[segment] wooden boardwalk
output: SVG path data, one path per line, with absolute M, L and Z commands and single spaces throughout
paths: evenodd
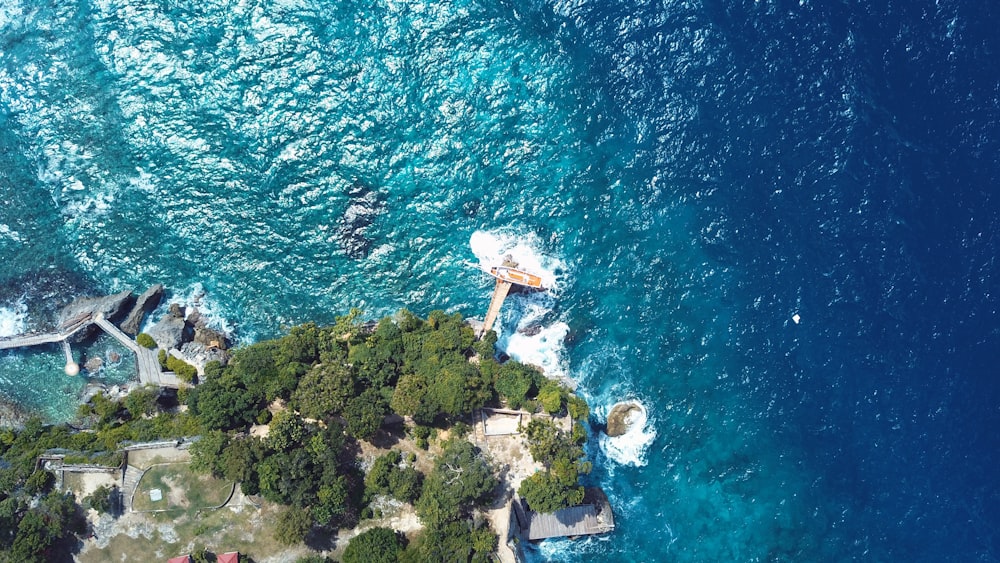
M 491 329 L 510 290 L 513 284 L 510 282 L 497 279 L 496 285 L 482 329 L 481 335 L 485 335 Z
M 136 354 L 137 362 L 136 362 L 140 383 L 175 388 L 179 388 L 182 384 L 173 372 L 163 372 L 156 351 L 138 345 L 134 340 L 98 313 L 93 322 L 129 349 Z
M 92 318 L 88 315 L 71 323 L 60 332 L 28 334 L 0 338 L 0 350 L 32 346 L 50 343 L 63 342 L 92 323 Z
M 134 340 L 109 321 L 100 312 L 92 315 L 88 314 L 72 319 L 63 326 L 63 330 L 58 332 L 20 335 L 0 339 L 0 350 L 34 346 L 51 343 L 61 343 L 68 364 L 72 362 L 72 357 L 67 339 L 93 323 L 117 340 L 136 355 L 136 364 L 140 383 L 175 388 L 180 388 L 183 384 L 173 372 L 162 372 L 156 352 L 138 345 Z

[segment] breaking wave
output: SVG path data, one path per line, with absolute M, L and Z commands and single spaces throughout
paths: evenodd
M 624 434 L 613 437 L 600 433 L 599 444 L 602 451 L 608 458 L 621 465 L 639 467 L 647 465 L 647 452 L 657 435 L 655 428 L 650 422 L 646 407 L 639 401 L 632 400 L 624 402 L 638 407 L 629 412 L 625 419 L 628 429 Z M 595 409 L 595 414 L 602 418 L 606 419 L 611 407 L 605 406 L 599 409 Z
M 27 306 L 23 298 L 12 305 L 0 307 L 0 337 L 12 336 L 24 332 L 26 328 L 28 315 Z
M 495 328 L 498 334 L 498 348 L 515 360 L 538 367 L 549 377 L 568 378 L 565 342 L 570 327 L 558 318 L 554 312 L 560 286 L 566 276 L 567 266 L 562 260 L 543 251 L 541 242 L 534 233 L 523 234 L 510 231 L 477 231 L 471 235 L 470 246 L 481 267 L 487 268 L 500 264 L 508 257 L 522 269 L 540 276 L 547 291 L 522 293 L 513 293 L 509 296 L 501 313 L 501 321 Z

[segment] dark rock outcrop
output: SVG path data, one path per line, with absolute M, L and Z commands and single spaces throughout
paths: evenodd
M 641 414 L 643 407 L 639 404 L 635 402 L 624 402 L 614 405 L 608 415 L 607 420 L 606 434 L 610 437 L 620 436 L 626 433 L 630 428 L 632 423 L 637 415 Z
M 133 296 L 131 291 L 126 290 L 116 294 L 103 297 L 79 298 L 60 310 L 58 317 L 60 324 L 85 315 L 98 313 L 102 313 L 104 317 L 112 321 L 121 316 L 122 312 L 129 309 L 133 302 Z
M 227 338 L 225 334 L 215 330 L 203 326 L 195 328 L 193 342 L 200 344 L 206 347 L 217 348 L 224 350 L 228 348 Z
M 18 405 L 13 402 L 0 397 L 0 428 L 12 428 L 19 429 L 23 427 L 25 422 L 30 418 L 29 414 Z
M 188 325 L 195 328 L 199 328 L 199 326 L 204 326 L 205 322 L 201 315 L 200 311 L 196 308 L 192 307 L 190 311 L 187 314 L 186 321 Z
M 130 335 L 134 336 L 139 333 L 139 328 L 145 316 L 155 310 L 159 304 L 164 294 L 164 286 L 161 284 L 155 284 L 149 288 L 137 298 L 134 306 L 120 325 L 121 330 Z
M 372 190 L 359 181 L 355 181 L 347 192 L 350 202 L 339 222 L 337 233 L 337 238 L 341 247 L 349 258 L 359 259 L 367 256 L 374 241 L 366 236 L 367 228 L 371 225 L 384 206 L 383 197 L 376 191 Z

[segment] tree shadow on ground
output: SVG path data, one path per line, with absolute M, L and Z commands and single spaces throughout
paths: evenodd
M 374 446 L 381 449 L 391 449 L 406 438 L 405 425 L 401 424 L 395 424 L 383 425 L 369 441 Z
M 337 530 L 326 527 L 320 528 L 313 528 L 307 535 L 304 541 L 306 546 L 315 551 L 329 551 L 335 549 L 337 544 Z

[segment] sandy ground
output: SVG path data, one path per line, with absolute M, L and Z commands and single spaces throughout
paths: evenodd
M 186 449 L 180 449 L 168 447 L 144 450 L 136 450 L 128 452 L 128 465 L 138 468 L 143 469 L 147 468 L 154 464 L 161 463 L 184 462 L 190 461 L 191 457 L 190 452 Z
M 482 423 L 485 427 L 485 434 L 490 437 L 504 435 L 517 434 L 520 428 L 522 415 L 502 414 L 497 413 L 487 417 Z
M 92 493 L 98 488 L 102 486 L 106 486 L 110 488 L 120 484 L 120 473 L 116 471 L 112 473 L 65 473 L 63 489 L 73 491 L 78 500 Z
M 495 502 L 484 512 L 500 539 L 497 554 L 502 563 L 513 563 L 515 559 L 514 554 L 507 545 L 507 539 L 510 533 L 510 503 L 522 481 L 535 472 L 543 468 L 541 464 L 535 462 L 523 441 L 521 434 L 516 432 L 516 426 L 513 433 L 502 435 L 485 435 L 485 424 L 480 421 L 476 426 L 475 431 L 471 436 L 475 442 L 493 461 L 498 467 L 500 482 L 500 491 Z M 494 417 L 491 421 L 502 422 L 511 418 L 508 414 L 500 417 Z M 496 425 L 490 424 L 490 431 L 494 433 Z

